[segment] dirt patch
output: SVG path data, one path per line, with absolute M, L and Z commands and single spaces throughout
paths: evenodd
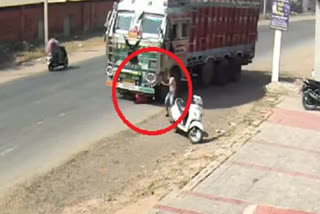
M 32 60 L 43 56 L 45 54 L 44 53 L 43 49 L 39 43 L 33 43 L 33 44 L 25 42 L 20 43 L 14 42 L 10 43 L 0 45 L 1 60 L 0 58 L 0 69 L 4 69 L 10 67 L 15 66 L 24 62 Z

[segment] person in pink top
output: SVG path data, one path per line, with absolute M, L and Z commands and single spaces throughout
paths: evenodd
M 47 54 L 52 56 L 60 62 L 58 63 L 64 63 L 65 59 L 66 59 L 67 55 L 65 48 L 65 47 L 60 45 L 59 41 L 54 38 L 53 38 L 48 41 L 47 48 L 46 50 Z
M 48 42 L 46 51 L 48 55 L 50 55 L 56 51 L 58 50 L 56 49 L 58 49 L 60 45 L 58 41 L 54 38 L 53 38 L 48 41 Z

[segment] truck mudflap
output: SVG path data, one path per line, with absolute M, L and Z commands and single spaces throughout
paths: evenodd
M 150 96 L 155 94 L 155 90 L 154 88 L 144 87 L 134 85 L 123 83 L 117 83 L 117 87 L 116 85 L 117 90 L 125 91 L 131 93 L 140 93 L 145 94 Z M 111 80 L 107 80 L 106 83 L 106 85 L 112 87 L 113 83 L 113 81 Z

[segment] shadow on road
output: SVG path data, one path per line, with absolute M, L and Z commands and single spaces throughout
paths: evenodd
M 205 136 L 201 142 L 197 144 L 203 144 L 212 143 L 212 142 L 222 136 L 216 136 L 212 137 L 208 136 Z M 188 138 L 188 133 L 186 133 L 182 131 L 176 131 L 175 133 L 186 138 L 187 140 Z
M 66 68 L 64 68 L 60 66 L 60 67 L 55 69 L 53 72 L 68 72 L 73 70 L 77 70 L 80 69 L 80 66 L 69 66 Z
M 230 83 L 224 86 L 219 86 L 213 85 L 207 88 L 202 88 L 196 83 L 193 84 L 193 93 L 202 97 L 204 105 L 204 109 L 212 109 L 229 108 L 246 104 L 256 101 L 264 97 L 265 93 L 265 86 L 271 82 L 271 71 L 257 71 L 243 70 L 242 78 L 239 82 L 235 83 Z M 182 85 L 181 92 L 176 96 L 183 98 L 186 103 L 187 97 L 187 92 L 188 90 L 186 82 Z M 285 77 L 281 77 L 279 81 L 284 82 L 293 83 L 297 78 Z M 157 100 L 153 101 L 150 100 L 149 104 L 156 106 L 164 106 L 163 102 Z M 117 98 L 134 101 L 134 97 L 126 97 L 120 96 Z
M 69 67 L 65 70 L 67 71 L 76 70 L 80 69 L 80 66 L 67 66 Z
M 265 86 L 270 83 L 271 79 L 271 72 L 261 71 L 253 71 L 243 70 L 243 73 L 241 81 L 234 83 L 230 83 L 224 86 L 211 86 L 207 88 L 202 88 L 196 87 L 193 89 L 193 93 L 202 97 L 204 105 L 204 109 L 211 109 L 228 108 L 242 105 L 253 102 L 262 98 L 265 94 Z M 294 82 L 296 78 L 290 78 L 286 77 L 279 80 L 285 82 Z M 187 95 L 186 97 L 187 85 L 184 89 L 184 94 L 186 94 L 182 96 L 186 101 Z

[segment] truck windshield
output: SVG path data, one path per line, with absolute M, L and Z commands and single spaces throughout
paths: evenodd
M 128 31 L 130 28 L 131 24 L 134 14 L 129 12 L 120 12 L 122 13 L 118 13 L 118 15 L 116 25 L 116 31 Z
M 161 27 L 163 21 L 163 17 L 159 16 L 149 15 L 145 15 L 142 22 L 142 29 L 143 33 L 150 34 L 158 34 Z

